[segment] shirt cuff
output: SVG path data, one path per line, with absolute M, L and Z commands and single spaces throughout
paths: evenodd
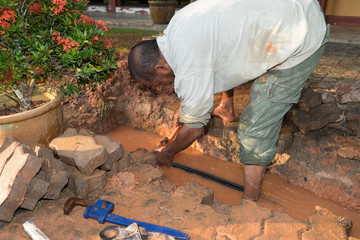
M 200 128 L 205 127 L 203 126 L 205 125 L 200 122 L 196 122 L 194 123 L 184 123 L 185 126 L 189 128 Z

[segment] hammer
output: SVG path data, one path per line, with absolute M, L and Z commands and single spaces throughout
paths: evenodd
M 157 148 L 164 147 L 168 146 L 174 139 L 178 132 L 181 127 L 179 124 L 178 126 L 176 126 L 168 137 L 165 137 L 158 143 Z
M 72 210 L 75 206 L 79 206 L 86 207 L 92 205 L 93 205 L 97 202 L 85 199 L 82 199 L 78 197 L 70 197 L 65 203 L 63 209 L 63 211 L 65 215 L 69 215 Z

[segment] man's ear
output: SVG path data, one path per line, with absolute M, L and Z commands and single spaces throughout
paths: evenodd
M 162 73 L 170 73 L 168 72 L 172 71 L 170 67 L 164 57 L 162 57 L 160 61 L 154 66 L 154 71 L 159 74 Z

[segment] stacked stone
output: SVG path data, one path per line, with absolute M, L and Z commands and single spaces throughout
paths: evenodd
M 92 194 L 98 194 L 102 192 L 106 184 L 107 177 L 111 176 L 119 171 L 120 166 L 125 167 L 119 161 L 123 157 L 124 149 L 120 142 L 112 141 L 108 136 L 102 135 L 92 135 L 88 130 L 81 130 L 78 135 L 77 130 L 69 128 L 64 133 L 50 143 L 48 148 L 37 147 L 33 150 L 12 138 L 7 138 L 0 149 L 0 221 L 11 222 L 15 212 L 19 207 L 28 210 L 34 210 L 39 200 L 44 199 L 58 199 L 62 191 L 66 186 L 77 195 L 80 197 L 85 198 Z
M 360 136 L 360 81 L 349 81 L 333 82 L 323 81 L 323 83 L 316 87 L 308 87 L 304 89 L 298 105 L 299 109 L 294 111 L 293 121 L 299 128 L 301 132 L 305 133 L 313 130 L 317 130 L 334 123 L 345 127 L 349 130 L 354 132 L 358 136 Z

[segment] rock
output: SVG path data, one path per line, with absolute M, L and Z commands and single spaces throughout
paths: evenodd
M 79 135 L 88 136 L 93 136 L 94 134 L 89 131 L 91 130 L 85 129 L 82 128 L 78 133 Z
M 183 197 L 188 198 L 186 197 L 192 198 L 193 202 L 194 200 L 196 204 L 202 204 L 211 206 L 213 202 L 214 193 L 212 189 L 207 188 L 203 187 L 200 183 L 192 181 L 188 182 L 187 182 L 185 186 L 178 187 L 175 192 L 173 196 L 174 197 Z
M 336 87 L 337 99 L 340 104 L 343 104 L 353 102 L 360 102 L 360 81 L 353 81 L 355 82 L 347 83 L 338 83 Z
M 130 153 L 131 161 L 132 164 L 138 164 L 136 165 L 143 164 L 148 164 L 154 166 L 156 165 L 156 155 L 143 148 L 138 148 L 138 149 Z
M 48 182 L 36 177 L 34 177 L 31 181 L 24 200 L 20 207 L 29 210 L 34 210 L 38 201 L 44 196 L 49 186 Z
M 295 125 L 299 127 L 300 131 L 304 132 L 308 132 L 308 131 L 320 129 L 324 127 L 330 123 L 340 122 L 344 119 L 343 110 L 336 105 L 336 103 L 325 103 L 327 104 L 322 104 L 312 108 L 309 112 L 301 111 L 296 112 L 293 118 Z
M 46 199 L 58 199 L 62 190 L 68 182 L 69 174 L 65 170 L 65 166 L 63 162 L 59 159 L 55 158 L 53 154 L 53 151 L 49 149 L 43 148 L 37 146 L 34 150 L 36 154 L 36 156 L 42 159 L 42 170 L 44 173 L 44 179 L 50 184 L 46 193 L 43 197 Z
M 309 87 L 302 90 L 301 96 L 298 103 L 299 107 L 299 109 L 304 111 L 309 112 L 311 108 L 312 108 L 321 104 L 322 102 L 322 97 L 320 93 L 317 93 L 313 91 L 313 90 Z
M 19 144 L 18 142 L 13 142 L 5 148 L 4 146 L 4 150 L 0 152 L 0 175 L 6 163 L 11 157 L 15 149 Z
M 315 214 L 309 217 L 308 222 L 312 227 L 307 231 L 302 234 L 302 239 L 305 240 L 330 239 L 335 240 L 337 239 L 342 240 L 348 239 L 348 233 L 351 230 L 352 224 L 349 220 L 345 220 L 344 218 L 340 218 L 327 210 L 317 206 L 315 209 Z
M 78 196 L 82 198 L 87 198 L 91 195 L 93 194 L 97 195 L 104 191 L 104 188 L 106 184 L 106 172 L 98 169 L 95 170 L 92 175 L 85 175 L 78 171 L 78 169 L 74 167 L 69 165 L 65 165 L 66 170 L 69 174 L 70 175 L 68 187 Z
M 109 136 L 105 135 L 95 135 L 94 138 L 96 144 L 101 145 L 106 148 L 109 158 L 108 156 L 108 161 L 103 165 L 101 167 L 102 170 L 106 170 L 107 171 L 111 169 L 113 163 L 120 160 L 123 156 L 124 152 L 124 149 L 121 143 L 117 141 L 113 141 Z
M 296 220 L 285 213 L 277 211 L 273 217 L 264 220 L 264 234 L 260 237 L 255 239 L 261 240 L 274 239 L 298 239 L 299 232 L 303 231 L 307 228 L 307 224 L 305 222 L 298 220 Z
M 89 136 L 83 136 L 79 135 L 68 137 L 63 135 L 59 137 L 52 140 L 49 145 L 49 148 L 53 149 L 56 153 L 61 159 L 61 160 L 70 165 L 76 166 L 80 172 L 86 175 L 91 175 L 97 167 L 102 165 L 107 162 L 108 158 L 108 154 L 106 150 L 103 146 L 96 144 L 94 139 Z
M 346 121 L 359 121 L 360 123 L 360 103 L 349 103 L 345 105 L 347 106 L 346 107 L 345 112 Z
M 242 200 L 241 205 L 233 207 L 229 219 L 229 223 L 224 226 L 220 226 L 216 228 L 216 233 L 217 239 L 253 239 L 257 236 L 261 235 L 262 231 L 262 225 L 263 219 L 269 218 L 272 214 L 271 210 L 258 206 L 255 202 L 247 200 Z
M 10 222 L 16 209 L 21 205 L 23 201 L 29 185 L 32 179 L 40 169 L 42 163 L 41 159 L 35 157 L 29 154 L 25 154 L 23 146 L 18 146 L 15 150 L 12 157 L 7 162 L 0 177 L 0 220 Z

